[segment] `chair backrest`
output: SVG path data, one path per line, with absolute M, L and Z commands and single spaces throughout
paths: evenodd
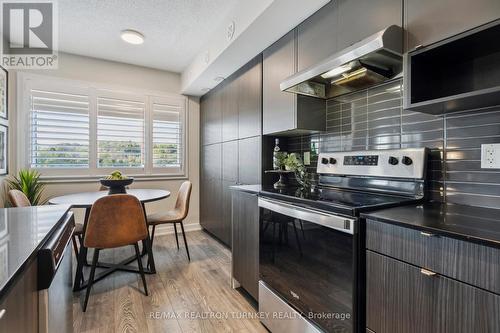
M 31 204 L 29 200 L 25 194 L 21 191 L 13 189 L 8 191 L 8 195 L 10 203 L 15 207 L 27 207 L 31 206 Z
M 175 209 L 176 210 L 180 212 L 181 218 L 182 220 L 185 219 L 188 213 L 189 209 L 190 197 L 192 188 L 192 184 L 190 181 L 186 181 L 181 184 L 181 185 L 178 193 L 176 202 Z
M 126 194 L 117 194 L 103 197 L 97 200 L 93 205 L 90 212 L 84 239 L 84 246 L 92 248 L 113 248 L 133 244 L 146 238 L 148 233 L 143 208 L 139 200 L 134 196 Z

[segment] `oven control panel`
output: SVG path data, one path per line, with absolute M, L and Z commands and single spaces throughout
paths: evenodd
M 318 174 L 347 175 L 405 178 L 423 179 L 425 172 L 426 163 L 428 154 L 426 148 L 411 148 L 409 149 L 381 150 L 369 151 L 323 153 L 319 155 L 317 170 Z

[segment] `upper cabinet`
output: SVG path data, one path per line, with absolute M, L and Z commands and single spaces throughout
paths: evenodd
M 296 95 L 281 91 L 279 86 L 282 80 L 294 74 L 296 69 L 295 31 L 293 30 L 268 48 L 263 53 L 263 134 L 269 134 L 288 130 L 293 128 L 295 123 L 294 117 L 296 106 Z
M 340 31 L 338 21 L 338 14 L 337 1 L 331 1 L 315 13 L 297 27 L 297 46 L 298 60 L 297 69 L 300 71 L 320 61 L 339 50 L 337 43 L 337 37 Z
M 500 0 L 442 0 L 438 1 L 434 0 L 405 0 L 405 28 L 407 36 L 407 50 L 410 51 L 420 45 L 424 46 L 465 31 L 494 20 L 500 17 Z
M 238 135 L 239 139 L 261 135 L 262 129 L 262 57 L 260 54 L 244 66 L 237 72 L 238 76 L 237 80 L 238 84 L 237 94 L 238 114 Z
M 342 28 L 337 28 L 337 49 L 342 50 L 359 41 L 391 25 L 396 25 L 402 27 L 402 0 L 339 0 L 335 2 L 338 4 L 338 26 Z
M 285 135 L 309 132 L 325 131 L 326 121 L 326 104 L 325 100 L 304 96 L 299 96 L 295 94 L 281 91 L 280 84 L 283 80 L 294 74 L 297 70 L 297 42 L 296 31 L 293 30 L 272 45 L 263 52 L 263 134 Z
M 237 77 L 235 80 L 225 81 L 221 84 L 221 88 L 222 130 L 222 142 L 238 139 L 238 85 L 239 81 Z
M 222 141 L 222 93 L 221 88 L 217 87 L 202 97 L 201 102 L 201 107 L 203 111 L 201 115 L 202 131 L 202 144 L 206 145 L 210 144 L 219 143 Z

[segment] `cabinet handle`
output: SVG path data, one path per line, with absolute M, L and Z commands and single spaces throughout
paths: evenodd
M 437 273 L 431 271 L 423 268 L 421 268 L 420 272 L 425 275 L 428 276 L 435 276 Z
M 2 309 L 1 311 L 0 309 L 0 319 L 2 319 L 6 312 L 6 309 Z
M 423 46 L 424 45 L 420 44 L 416 46 L 415 46 L 413 50 L 416 50 L 422 48 Z
M 425 232 L 421 232 L 419 233 L 423 236 L 429 237 L 433 237 L 437 235 L 431 233 Z

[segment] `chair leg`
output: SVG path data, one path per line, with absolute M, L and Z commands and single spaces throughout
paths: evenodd
M 178 234 L 177 227 L 177 223 L 174 223 L 174 230 L 176 241 L 178 251 L 180 249 L 179 247 Z M 181 224 L 182 226 L 182 223 Z
M 92 263 L 91 270 L 90 274 L 84 303 L 83 312 L 85 312 L 87 307 L 88 302 L 91 290 L 94 280 L 96 265 L 98 260 L 99 254 L 100 249 L 94 249 L 94 253 Z
M 78 247 L 76 239 L 76 235 L 72 235 L 72 243 L 76 259 L 77 257 L 78 259 Z
M 153 247 L 154 238 L 155 230 L 156 225 L 154 225 L 152 226 L 151 239 L 151 247 Z
M 184 228 L 183 226 L 183 222 L 180 222 L 183 237 L 186 250 L 188 258 L 189 262 L 190 261 L 190 257 L 187 241 Z
M 139 269 L 143 284 L 146 297 L 147 295 L 148 297 L 148 292 L 146 280 L 142 262 L 139 249 L 138 243 L 135 243 L 134 246 Z

